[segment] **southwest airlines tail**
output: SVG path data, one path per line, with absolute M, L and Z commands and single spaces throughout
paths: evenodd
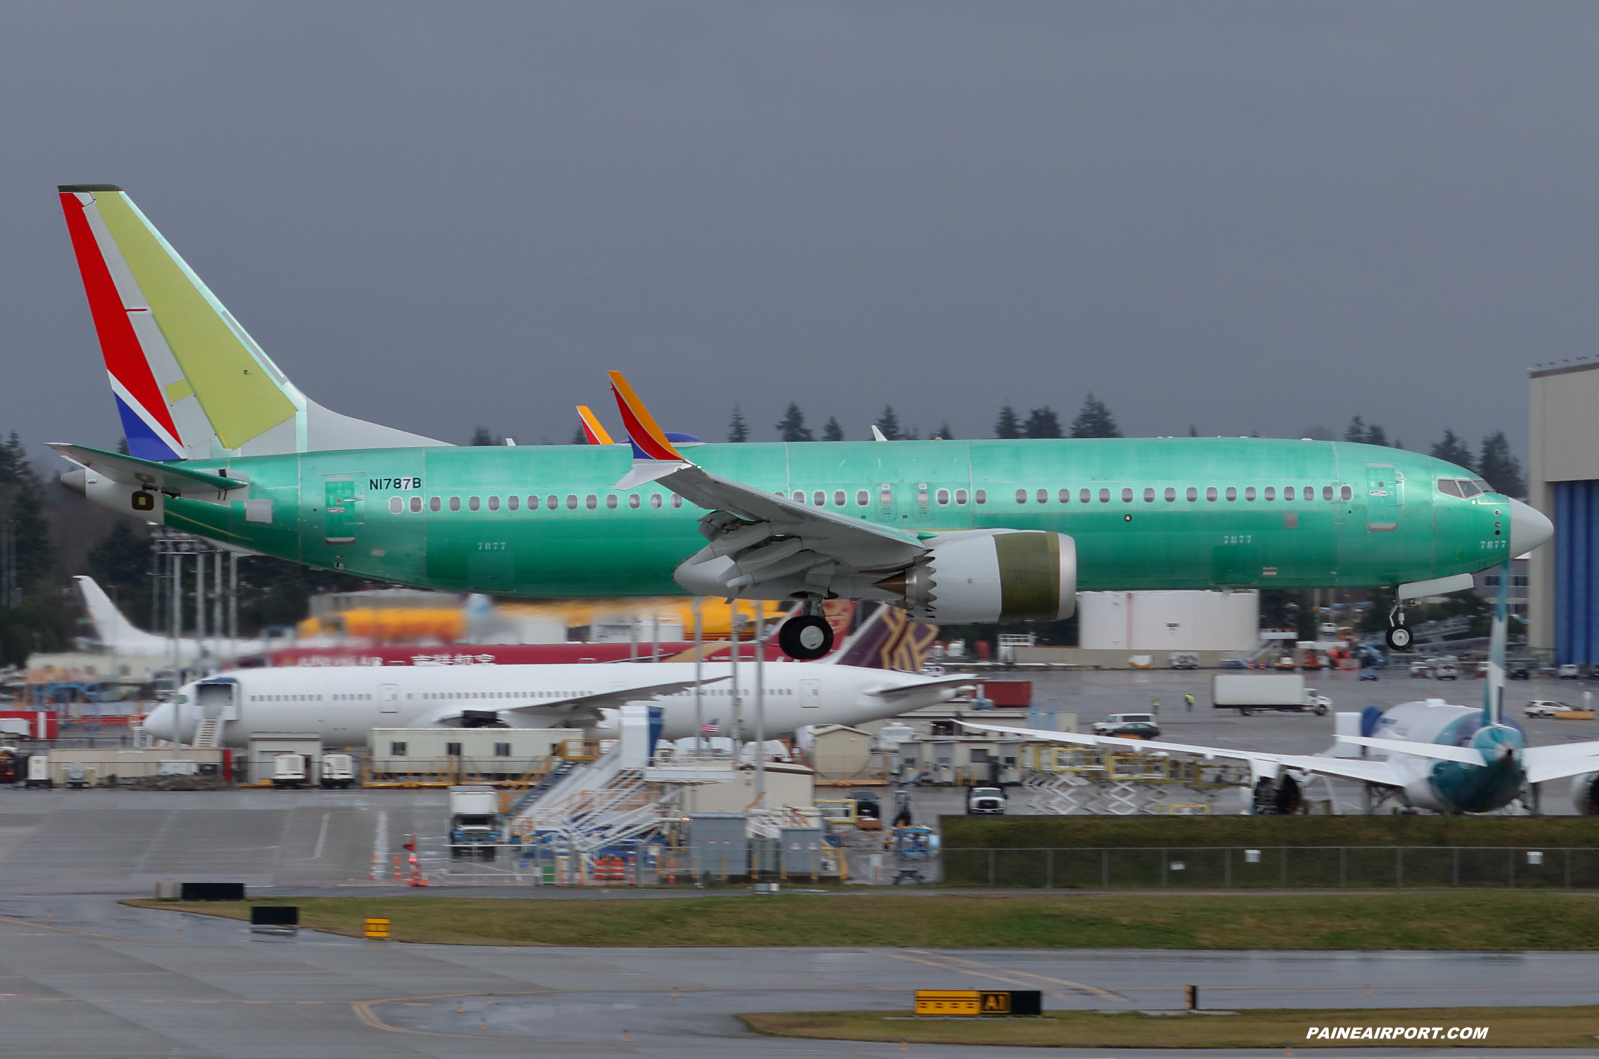
M 120 188 L 110 184 L 61 185 L 60 198 L 131 455 L 158 462 L 239 455 L 266 455 L 330 449 L 440 445 L 439 441 L 335 413 L 310 400 L 286 377 Z

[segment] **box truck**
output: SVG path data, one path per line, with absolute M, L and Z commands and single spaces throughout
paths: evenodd
M 495 860 L 496 846 L 504 842 L 504 823 L 498 791 L 487 785 L 452 786 L 449 790 L 450 826 L 450 851 L 452 859 L 475 857 L 484 860 Z
M 1320 716 L 1326 714 L 1332 704 L 1330 700 L 1304 685 L 1304 678 L 1297 674 L 1218 674 L 1212 678 L 1212 699 L 1214 708 L 1238 709 L 1242 716 L 1258 710 L 1301 712 L 1309 710 Z

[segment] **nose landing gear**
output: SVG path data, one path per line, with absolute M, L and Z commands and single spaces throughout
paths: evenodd
M 1413 641 L 1412 633 L 1404 623 L 1404 610 L 1402 601 L 1397 601 L 1390 613 L 1390 627 L 1385 635 L 1386 642 L 1390 649 L 1397 651 L 1408 651 Z

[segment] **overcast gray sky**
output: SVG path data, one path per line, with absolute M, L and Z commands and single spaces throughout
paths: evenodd
M 764 441 L 790 399 L 819 427 L 832 414 L 858 439 L 885 402 L 925 434 L 946 420 L 960 437 L 989 436 L 1001 403 L 1074 412 L 1088 390 L 1106 400 L 1129 434 L 1288 434 L 1362 414 L 1419 449 L 1450 427 L 1473 438 L 1504 428 L 1525 455 L 1527 365 L 1594 354 L 1598 332 L 1599 5 L 1591 3 L 1021 3 L 76 3 L 13 3 L 0 12 L 0 306 L 9 325 L 0 427 L 42 440 L 111 444 L 121 435 L 53 189 L 58 182 L 116 182 L 126 189 L 302 389 L 337 410 L 460 442 L 480 423 L 525 442 L 569 439 L 581 401 L 615 425 L 603 371 L 621 367 L 667 426 L 720 440 L 736 402 Z

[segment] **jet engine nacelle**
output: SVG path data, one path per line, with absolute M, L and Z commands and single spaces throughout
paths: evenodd
M 1056 621 L 1074 614 L 1077 574 L 1075 543 L 1071 537 L 1053 532 L 994 529 L 941 534 L 929 539 L 930 551 L 905 570 L 875 585 L 901 596 L 910 615 L 918 621 L 958 624 L 982 622 Z
M 1599 773 L 1588 773 L 1573 778 L 1571 789 L 1572 799 L 1578 815 L 1599 815 Z

